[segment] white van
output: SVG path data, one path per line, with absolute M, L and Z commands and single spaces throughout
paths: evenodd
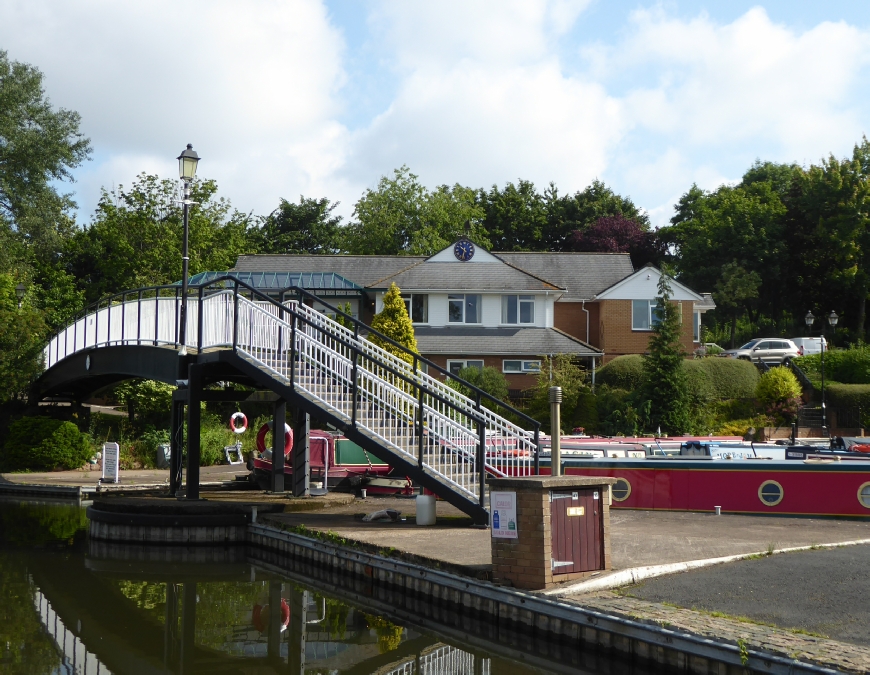
M 801 356 L 821 353 L 824 344 L 824 350 L 827 351 L 828 349 L 826 341 L 824 337 L 797 337 L 790 340 L 798 347 L 800 357 Z

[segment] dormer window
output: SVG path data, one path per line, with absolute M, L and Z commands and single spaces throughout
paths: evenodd
M 502 298 L 502 324 L 534 324 L 535 299 L 533 295 L 504 295 Z

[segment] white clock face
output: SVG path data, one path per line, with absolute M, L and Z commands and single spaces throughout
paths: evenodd
M 464 262 L 471 260 L 475 252 L 475 248 L 472 242 L 467 240 L 461 240 L 454 245 L 454 254 L 457 259 Z

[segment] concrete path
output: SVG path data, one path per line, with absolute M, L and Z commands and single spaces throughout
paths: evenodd
M 98 470 L 75 470 L 69 471 L 23 473 L 8 473 L 0 474 L 0 482 L 9 482 L 22 484 L 37 484 L 93 487 L 98 484 L 102 473 Z M 144 469 L 140 470 L 123 470 L 118 473 L 122 485 L 160 485 L 169 483 L 169 471 L 157 469 Z M 233 480 L 236 475 L 241 475 L 249 473 L 243 465 L 218 465 L 200 468 L 201 482 L 205 483 L 209 482 Z

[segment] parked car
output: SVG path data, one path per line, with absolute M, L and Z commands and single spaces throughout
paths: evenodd
M 826 351 L 828 350 L 827 344 L 824 337 L 797 337 L 790 340 L 798 347 L 800 357 L 801 356 L 821 353 L 822 349 Z
M 754 362 L 764 361 L 766 363 L 786 364 L 793 358 L 799 356 L 799 351 L 796 345 L 790 340 L 779 338 L 756 338 L 737 349 L 727 350 L 720 356 L 748 360 Z

